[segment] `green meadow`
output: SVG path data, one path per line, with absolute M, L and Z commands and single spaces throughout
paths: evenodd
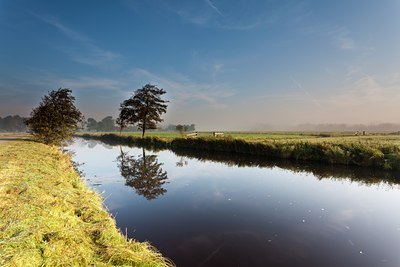
M 371 142 L 382 143 L 389 142 L 392 144 L 400 145 L 400 132 L 390 133 L 377 132 L 355 135 L 355 132 L 246 132 L 237 131 L 231 132 L 220 132 L 225 134 L 216 138 L 221 139 L 228 139 L 226 138 L 240 139 L 253 142 L 272 141 L 270 140 L 290 141 L 319 142 Z M 189 137 L 190 133 L 169 132 L 147 131 L 146 133 L 146 137 L 156 137 L 165 140 L 171 140 L 175 138 Z M 77 135 L 88 134 L 92 135 L 117 134 L 114 132 L 82 132 Z M 214 138 L 213 132 L 198 132 L 198 137 L 205 138 Z M 126 136 L 141 137 L 141 132 L 122 132 L 121 135 Z

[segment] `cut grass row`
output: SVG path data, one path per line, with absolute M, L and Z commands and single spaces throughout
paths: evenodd
M 357 137 L 353 136 L 342 136 L 322 137 L 316 136 L 295 134 L 291 138 L 287 138 L 285 134 L 274 134 L 274 138 L 268 137 L 261 137 L 255 138 L 255 134 L 249 134 L 250 137 L 238 137 L 228 136 L 216 138 L 200 134 L 198 138 L 188 138 L 152 135 L 142 138 L 133 134 L 82 134 L 81 137 L 100 140 L 112 144 L 121 144 L 141 146 L 153 148 L 178 150 L 181 149 L 187 149 L 210 152 L 221 152 L 238 153 L 259 156 L 269 158 L 292 159 L 302 161 L 309 161 L 336 164 L 372 167 L 388 170 L 400 170 L 400 140 L 398 136 L 382 135 Z
M 136 242 L 128 239 L 117 230 L 114 220 L 103 207 L 101 197 L 96 193 L 88 189 L 80 177 L 72 167 L 70 157 L 62 153 L 56 148 L 29 141 L 8 141 L 0 145 L 0 266 L 168 266 L 173 265 L 147 243 Z

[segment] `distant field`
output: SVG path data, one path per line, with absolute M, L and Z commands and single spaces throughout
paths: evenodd
M 0 142 L 3 142 L 9 140 L 15 140 L 26 139 L 30 138 L 30 135 L 26 133 L 22 133 L 20 132 L 16 133 L 4 132 L 0 132 Z
M 368 133 L 365 135 L 357 135 L 353 132 L 222 132 L 224 133 L 223 137 L 217 137 L 217 139 L 241 139 L 250 142 L 269 142 L 274 140 L 283 142 L 287 140 L 291 142 L 295 141 L 302 142 L 307 142 L 318 143 L 322 142 L 327 143 L 338 143 L 349 142 L 353 143 L 356 142 L 376 144 L 388 144 L 400 146 L 400 133 Z M 186 134 L 181 135 L 179 132 L 146 132 L 145 136 L 150 137 L 157 137 L 166 140 L 172 140 L 172 139 L 186 136 Z M 209 138 L 214 138 L 212 132 L 198 132 L 198 137 Z M 142 132 L 126 132 L 121 135 L 140 137 Z M 90 134 L 105 134 L 103 133 L 96 133 L 90 132 Z
M 82 134 L 83 138 L 100 140 L 114 144 L 121 144 L 154 147 L 162 149 L 186 149 L 211 152 L 222 152 L 237 153 L 261 156 L 271 158 L 292 159 L 296 160 L 322 162 L 334 164 L 365 166 L 389 170 L 400 170 L 400 134 L 377 133 L 362 135 L 357 135 L 350 133 L 284 132 L 225 132 L 223 136 L 216 137 L 210 132 L 199 132 L 196 138 L 169 132 L 150 132 L 142 139 L 140 133 L 124 133 L 120 135 L 116 133 L 96 133 Z

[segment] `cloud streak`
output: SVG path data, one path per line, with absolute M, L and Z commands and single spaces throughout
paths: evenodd
M 179 9 L 177 10 L 173 10 L 173 12 L 179 16 L 183 21 L 193 24 L 201 26 L 205 25 L 208 23 L 209 23 L 211 17 L 207 14 L 194 15 L 183 9 Z
M 320 101 L 309 93 L 308 91 L 304 89 L 302 85 L 296 80 L 293 78 L 290 79 L 293 81 L 297 88 L 304 92 L 311 100 L 316 106 L 321 107 Z
M 372 48 L 364 47 L 358 45 L 351 35 L 349 30 L 345 27 L 340 25 L 331 25 L 327 25 L 309 26 L 303 27 L 298 30 L 299 33 L 305 35 L 313 35 L 322 37 L 327 38 L 331 45 L 341 50 L 346 51 L 354 51 L 358 50 L 362 48 L 366 49 L 370 49 Z
M 211 0 L 205 0 L 206 4 L 210 7 L 219 15 L 224 18 L 225 17 L 220 11 L 212 2 Z
M 88 65 L 95 66 L 105 65 L 115 61 L 121 58 L 121 55 L 101 48 L 97 45 L 95 41 L 84 34 L 74 30 L 60 22 L 58 18 L 50 16 L 43 16 L 31 13 L 34 17 L 51 26 L 56 29 L 69 39 L 74 41 L 78 47 L 78 49 L 73 49 L 60 47 L 58 48 L 68 55 L 72 60 L 82 64 Z
M 94 99 L 99 91 L 104 91 L 100 93 L 105 95 L 105 91 L 110 91 L 114 95 L 125 94 L 124 89 L 128 87 L 128 80 L 123 77 L 117 77 L 114 75 L 107 77 L 95 75 L 67 76 L 62 76 L 54 73 L 50 71 L 40 70 L 33 70 L 29 75 L 22 83 L 32 85 L 35 87 L 42 88 L 45 90 L 53 90 L 62 87 L 69 88 L 75 91 L 81 92 L 86 91 L 91 91 L 95 92 Z
M 334 45 L 340 49 L 343 50 L 354 50 L 358 48 L 354 40 L 350 37 L 349 32 L 348 30 L 343 27 L 339 27 L 332 29 L 328 34 L 331 38 Z
M 201 105 L 205 105 L 210 108 L 220 109 L 228 106 L 223 102 L 234 95 L 233 90 L 228 89 L 226 85 L 214 84 L 198 83 L 181 74 L 177 74 L 169 75 L 168 77 L 156 74 L 144 69 L 136 68 L 130 71 L 130 74 L 137 79 L 142 79 L 168 89 L 176 104 L 181 105 L 191 105 L 194 101 Z
M 77 89 L 92 89 L 97 91 L 100 90 L 110 90 L 114 92 L 119 91 L 125 86 L 125 84 L 119 80 L 113 79 L 104 78 L 100 77 L 82 76 L 83 77 L 78 77 L 73 79 L 67 78 L 63 78 L 56 81 L 56 83 L 61 85 L 63 87 L 67 87 Z
M 204 5 L 199 5 L 195 8 L 191 7 L 167 5 L 164 6 L 167 10 L 177 15 L 184 21 L 198 26 L 222 29 L 227 30 L 247 31 L 276 22 L 276 16 L 272 14 L 257 14 L 259 15 L 243 18 L 242 14 L 226 14 L 222 12 L 220 8 L 218 8 L 212 0 L 203 0 Z

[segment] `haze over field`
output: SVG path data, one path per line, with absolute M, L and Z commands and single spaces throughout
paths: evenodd
M 198 130 L 248 130 L 270 125 L 327 124 L 357 124 L 400 123 L 400 15 L 400 0 L 376 1 L 372 0 L 358 1 L 247 1 L 209 0 L 187 1 L 26 1 L 1 0 L 0 5 L 0 117 L 15 113 L 26 117 L 46 92 L 63 87 L 71 88 L 77 99 L 77 106 L 86 116 L 101 119 L 108 115 L 117 116 L 119 104 L 135 90 L 147 83 L 153 83 L 167 91 L 166 98 L 171 101 L 165 118 L 166 123 L 195 123 Z

